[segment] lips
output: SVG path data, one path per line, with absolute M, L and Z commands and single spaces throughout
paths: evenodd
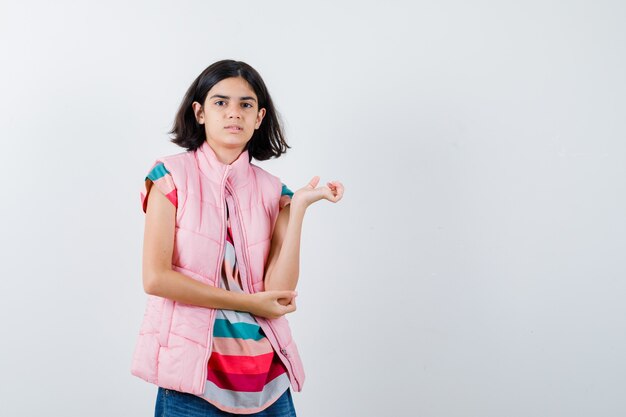
M 228 125 L 230 126 L 226 126 L 225 129 L 234 132 L 238 132 L 243 130 L 242 127 L 235 125 Z

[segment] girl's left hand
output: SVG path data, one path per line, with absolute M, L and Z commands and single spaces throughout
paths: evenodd
M 315 175 L 310 182 L 305 186 L 294 192 L 291 204 L 302 204 L 306 207 L 322 199 L 325 199 L 334 203 L 338 202 L 343 197 L 344 188 L 341 182 L 337 181 L 332 181 L 323 186 L 317 187 L 320 177 Z

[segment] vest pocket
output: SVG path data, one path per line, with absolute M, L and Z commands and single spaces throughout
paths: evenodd
M 175 301 L 165 298 L 161 315 L 161 320 L 159 329 L 159 333 L 158 340 L 161 347 L 167 347 L 169 342 L 169 337 Z

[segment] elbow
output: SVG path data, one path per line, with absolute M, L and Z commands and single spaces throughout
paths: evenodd
M 143 283 L 143 288 L 145 293 L 151 295 L 158 295 L 159 291 L 158 289 L 159 285 L 158 286 L 159 278 L 159 274 L 155 272 L 144 272 L 142 277 Z

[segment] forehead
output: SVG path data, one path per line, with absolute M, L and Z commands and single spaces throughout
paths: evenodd
M 209 91 L 207 97 L 210 97 L 215 94 L 226 96 L 237 99 L 238 98 L 246 96 L 251 96 L 257 99 L 255 92 L 247 81 L 241 77 L 230 77 L 222 80 L 215 84 Z

